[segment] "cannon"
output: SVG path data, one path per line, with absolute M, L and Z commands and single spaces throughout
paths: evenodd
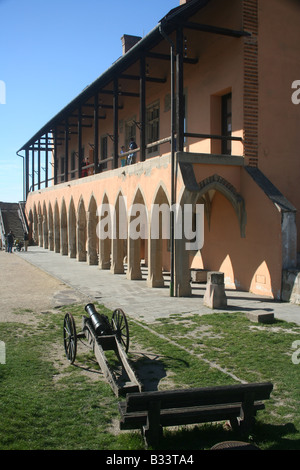
M 64 320 L 64 325 L 63 329 L 64 335 L 64 346 L 66 355 L 71 364 L 73 364 L 76 358 L 77 348 L 77 340 L 86 336 L 86 330 L 90 330 L 90 333 L 97 338 L 101 336 L 116 335 L 117 339 L 122 345 L 127 354 L 129 347 L 129 334 L 128 323 L 125 314 L 122 309 L 118 308 L 113 311 L 111 323 L 106 315 L 97 313 L 94 304 L 90 303 L 85 306 L 85 311 L 89 314 L 89 318 L 83 316 L 83 328 L 81 332 L 77 333 L 74 318 L 71 313 L 66 313 Z
M 116 335 L 118 339 L 122 344 L 127 354 L 129 347 L 129 334 L 128 323 L 125 314 L 122 309 L 115 309 L 112 316 L 111 322 L 109 322 L 109 318 L 103 314 L 99 314 L 96 310 L 94 304 L 90 303 L 85 306 L 85 311 L 89 314 L 96 336 L 107 335 Z
M 63 337 L 65 353 L 67 358 L 72 365 L 75 361 L 77 352 L 77 343 L 78 339 L 86 339 L 88 343 L 93 350 L 97 360 L 105 376 L 116 395 L 131 392 L 141 391 L 141 386 L 132 369 L 127 358 L 127 354 L 129 347 L 129 330 L 126 316 L 122 309 L 118 308 L 113 311 L 111 322 L 106 315 L 98 313 L 93 303 L 90 303 L 85 306 L 85 311 L 89 316 L 82 316 L 82 329 L 78 334 L 74 318 L 71 313 L 67 313 L 64 318 L 63 331 Z M 108 349 L 114 351 L 120 363 L 122 371 L 122 380 L 120 381 L 110 366 L 105 354 Z

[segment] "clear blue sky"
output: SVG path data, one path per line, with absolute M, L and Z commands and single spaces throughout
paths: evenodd
M 143 36 L 150 32 L 167 12 L 180 4 L 179 0 L 24 0 L 0 0 L 0 201 L 15 202 L 23 200 L 23 159 L 15 154 L 36 132 L 122 55 L 121 35 L 128 34 Z M 5 87 L 5 104 L 3 97 L 3 83 Z

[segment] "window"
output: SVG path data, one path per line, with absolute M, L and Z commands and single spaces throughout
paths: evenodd
M 147 107 L 146 116 L 146 143 L 148 144 L 159 140 L 159 123 L 160 113 L 159 102 L 157 102 Z M 152 147 L 147 149 L 147 154 L 151 154 L 158 151 L 158 145 Z
M 223 95 L 222 98 L 222 132 L 222 136 L 230 137 L 232 134 L 232 95 L 230 92 L 229 94 Z M 231 153 L 231 141 L 229 140 L 222 140 L 222 154 L 230 155 Z
M 108 157 L 108 143 L 107 136 L 102 136 L 100 140 L 100 159 L 103 160 L 107 159 Z M 101 165 L 101 170 L 107 169 L 107 162 L 106 162 L 102 164 Z
M 75 171 L 76 154 L 75 152 L 72 152 L 71 157 L 71 179 L 74 179 L 75 177 L 75 173 L 74 169 Z
M 60 160 L 60 181 L 63 182 L 65 181 L 65 157 L 61 157 Z

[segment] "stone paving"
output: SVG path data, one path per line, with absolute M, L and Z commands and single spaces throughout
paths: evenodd
M 85 262 L 81 262 L 40 247 L 29 247 L 27 252 L 18 252 L 14 254 L 69 286 L 80 296 L 88 301 L 101 303 L 113 310 L 118 307 L 123 309 L 127 316 L 150 323 L 154 322 L 158 318 L 166 317 L 172 314 L 185 314 L 196 313 L 200 315 L 213 313 L 211 309 L 203 305 L 203 298 L 206 288 L 205 284 L 192 284 L 192 296 L 183 298 L 170 297 L 169 288 L 148 288 L 146 281 L 147 270 L 143 269 L 143 280 L 135 281 L 127 280 L 125 274 L 113 274 L 108 270 L 101 270 L 96 266 L 90 266 Z M 264 312 L 269 313 L 273 312 L 275 318 L 295 323 L 300 325 L 300 306 L 288 303 L 275 301 L 273 299 L 244 292 L 232 290 L 226 290 L 227 302 L 227 307 L 220 310 L 214 309 L 213 311 L 225 311 L 230 312 L 235 311 L 254 314 Z

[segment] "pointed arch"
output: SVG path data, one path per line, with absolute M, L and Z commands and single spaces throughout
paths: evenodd
M 98 250 L 99 252 L 98 240 L 96 231 L 98 219 L 97 212 L 97 205 L 96 200 L 93 194 L 92 194 L 89 202 L 87 216 L 87 259 L 89 265 L 98 265 Z
M 171 203 L 171 199 L 168 192 L 166 185 L 164 181 L 160 181 L 157 187 L 152 200 L 152 204 L 159 203 L 160 199 L 167 200 L 167 201 L 170 207 Z
M 246 213 L 244 200 L 240 194 L 236 191 L 233 185 L 224 178 L 216 174 L 215 174 L 203 180 L 199 184 L 199 191 L 197 194 L 197 200 L 200 201 L 200 200 L 204 203 L 206 216 L 207 216 L 208 224 L 210 226 L 211 213 L 212 207 L 212 201 L 214 197 L 216 191 L 218 191 L 226 197 L 233 207 L 237 217 L 239 225 L 241 238 L 245 238 L 245 230 L 247 218 Z
M 71 198 L 68 210 L 68 231 L 69 253 L 69 257 L 72 258 L 76 258 L 76 214 L 74 202 L 73 197 L 71 197 Z
M 141 262 L 143 258 L 146 265 L 147 261 L 148 233 L 149 233 L 148 214 L 142 190 L 138 186 L 128 216 L 129 221 L 128 234 L 128 242 L 127 246 L 128 254 L 128 259 L 127 278 L 132 280 L 137 279 L 142 279 Z
M 127 212 L 126 201 L 122 191 L 119 191 L 116 200 L 114 207 L 114 217 L 113 224 L 114 222 L 113 233 L 114 235 L 112 239 L 111 250 L 111 272 L 115 274 L 124 274 L 124 260 L 126 256 L 127 252 Z
M 49 201 L 48 210 L 48 233 L 49 249 L 50 251 L 54 251 L 54 223 L 52 206 L 50 202 Z
M 168 247 L 170 239 L 170 205 L 166 190 L 163 185 L 159 185 L 156 191 L 151 211 L 150 230 L 151 234 L 149 238 L 148 247 L 148 252 L 149 264 L 147 284 L 151 287 L 163 287 L 164 285 L 163 269 L 170 269 L 170 256 L 168 256 Z
M 48 237 L 48 218 L 46 204 L 44 200 L 43 207 L 43 245 L 45 249 L 48 249 L 49 242 Z
M 246 213 L 244 200 L 241 195 L 237 192 L 233 185 L 220 175 L 214 174 L 198 183 L 198 190 L 188 190 L 186 187 L 181 194 L 180 203 L 181 209 L 183 209 L 185 204 L 192 204 L 194 208 L 196 204 L 204 204 L 204 209 L 208 222 L 208 226 L 210 226 L 211 213 L 213 209 L 213 200 L 217 192 L 221 193 L 229 202 L 232 206 L 234 210 L 238 220 L 240 231 L 240 236 L 245 237 L 246 218 Z M 191 295 L 190 274 L 190 251 L 186 249 L 186 239 L 183 234 L 181 239 L 175 238 L 175 291 L 177 296 L 186 296 Z M 182 210 L 182 225 L 184 226 L 184 210 Z
M 60 253 L 60 214 L 59 209 L 58 202 L 56 199 L 54 209 L 54 249 L 55 253 Z
M 38 219 L 38 245 L 41 247 L 43 247 L 43 216 L 40 202 L 38 202 L 38 215 L 37 213 Z
M 86 211 L 84 201 L 82 195 L 79 201 L 77 212 L 77 260 L 81 262 L 82 261 L 86 261 L 87 257 L 86 254 L 87 230 L 86 215 Z
M 38 226 L 38 217 L 36 205 L 34 202 L 33 213 L 33 239 L 34 243 L 38 244 L 38 233 L 39 235 Z
M 61 205 L 60 224 L 60 228 L 61 234 L 60 232 L 61 240 L 61 254 L 64 255 L 68 255 L 68 238 L 67 221 L 67 217 L 66 204 L 64 199 L 63 197 Z
M 101 206 L 97 210 L 97 214 L 99 217 L 99 226 L 102 221 L 101 229 L 97 232 L 99 239 L 99 269 L 104 269 L 102 270 L 110 269 L 111 259 L 111 241 L 112 235 L 111 231 L 112 225 L 112 219 L 113 215 L 111 212 L 111 208 L 108 197 L 106 193 L 104 193 Z M 104 224 L 107 219 L 108 223 Z
M 131 206 L 134 204 L 141 203 L 145 205 L 146 205 L 146 197 L 142 188 L 140 185 L 138 185 L 134 194 L 133 199 L 132 197 L 132 202 Z

